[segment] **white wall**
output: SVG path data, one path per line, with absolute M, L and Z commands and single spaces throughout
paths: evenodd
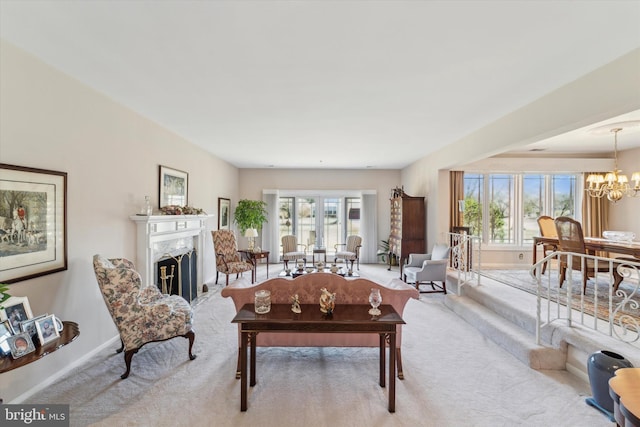
M 18 49 L 3 42 L 0 46 L 0 163 L 68 172 L 67 213 L 68 270 L 13 284 L 10 288 L 11 295 L 27 296 L 34 314 L 53 313 L 63 319 L 79 323 L 81 334 L 75 342 L 37 362 L 1 375 L 0 396 L 7 403 L 69 366 L 115 336 L 117 332 L 103 302 L 92 268 L 92 256 L 97 253 L 112 257 L 135 258 L 135 227 L 129 216 L 138 212 L 145 195 L 150 195 L 154 205 L 158 203 L 158 165 L 163 164 L 189 173 L 189 203 L 210 213 L 217 212 L 217 197 L 238 198 L 238 170 L 158 125 L 49 67 Z M 210 277 L 216 273 L 209 262 L 206 273 Z M 213 257 L 209 243 L 205 257 Z M 217 221 L 213 218 L 211 227 L 217 227 Z
M 400 170 L 333 170 L 313 169 L 309 170 L 289 169 L 240 169 L 240 198 L 262 200 L 262 189 L 295 190 L 375 190 L 377 194 L 377 234 L 377 240 L 387 240 L 390 230 L 390 208 L 389 201 L 391 190 L 395 187 L 400 185 Z M 376 250 L 379 242 L 374 242 Z M 231 201 L 234 206 L 238 201 Z

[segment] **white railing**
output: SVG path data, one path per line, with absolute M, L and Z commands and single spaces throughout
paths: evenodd
M 460 295 L 462 287 L 475 281 L 477 286 L 480 284 L 481 258 L 481 239 L 477 236 L 449 232 L 447 235 L 448 241 L 451 248 L 451 263 L 450 268 L 456 271 L 457 283 L 457 294 Z
M 536 337 L 536 343 L 541 344 L 541 329 L 554 322 L 563 321 L 570 327 L 575 323 L 640 348 L 640 260 L 608 258 L 575 253 L 554 252 L 535 264 L 530 271 L 537 284 Z M 586 292 L 582 292 L 583 286 L 583 277 L 582 272 L 587 264 L 592 265 L 595 271 L 602 270 L 587 281 Z M 566 278 L 563 285 L 559 283 L 561 258 L 566 260 L 567 266 Z M 623 279 L 622 284 L 614 291 L 615 276 L 617 272 Z M 542 271 L 545 263 L 547 267 L 543 276 Z

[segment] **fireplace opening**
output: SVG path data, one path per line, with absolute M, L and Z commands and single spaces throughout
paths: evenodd
M 156 264 L 156 284 L 162 293 L 180 295 L 190 303 L 197 298 L 197 254 L 195 249 L 190 251 L 176 256 L 168 256 L 159 260 Z

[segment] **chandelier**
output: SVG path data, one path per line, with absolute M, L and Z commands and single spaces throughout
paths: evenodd
M 596 198 L 601 198 L 606 196 L 608 200 L 616 202 L 625 196 L 632 197 L 636 197 L 640 195 L 640 172 L 633 172 L 631 180 L 635 182 L 635 187 L 630 186 L 627 176 L 618 168 L 617 149 L 617 134 L 623 128 L 615 128 L 610 131 L 614 133 L 614 169 L 603 176 L 602 174 L 590 174 L 587 179 L 588 186 L 585 190 L 589 196 Z

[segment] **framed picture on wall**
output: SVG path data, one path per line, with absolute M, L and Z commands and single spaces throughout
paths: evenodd
M 184 206 L 188 205 L 188 173 L 186 172 L 160 165 L 159 168 L 159 207 L 162 208 L 166 206 Z
M 0 259 L 0 283 L 11 283 L 61 271 L 67 269 L 67 224 L 66 220 L 67 188 L 67 173 L 5 164 L 0 164 Z
M 230 230 L 230 199 L 224 198 L 218 198 L 218 229 L 223 229 Z

